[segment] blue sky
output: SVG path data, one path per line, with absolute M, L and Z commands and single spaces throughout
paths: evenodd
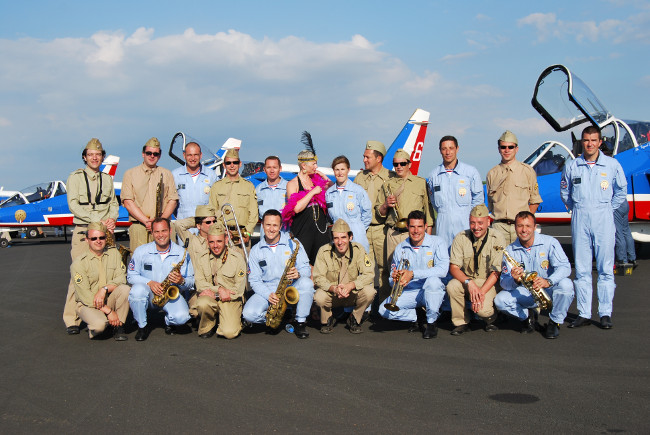
M 242 159 L 259 160 L 274 153 L 294 164 L 302 130 L 311 131 L 323 166 L 340 154 L 347 155 L 356 169 L 362 166 L 361 155 L 365 140 L 374 139 L 390 144 L 409 115 L 419 106 L 432 114 L 419 175 L 425 176 L 441 161 L 436 146 L 441 135 L 452 134 L 459 138 L 461 159 L 476 166 L 483 177 L 498 160 L 495 141 L 506 128 L 519 135 L 521 160 L 548 138 L 568 142 L 568 136 L 553 132 L 529 104 L 535 82 L 542 70 L 555 62 L 565 64 L 587 83 L 611 112 L 623 119 L 650 119 L 645 100 L 650 88 L 650 64 L 647 53 L 650 42 L 650 3 L 621 0 L 521 2 L 465 1 L 403 3 L 383 1 L 327 2 L 112 1 L 2 2 L 0 10 L 0 185 L 12 190 L 50 179 L 65 179 L 70 172 L 81 165 L 80 152 L 91 137 L 99 137 L 108 152 L 121 157 L 117 181 L 127 168 L 141 163 L 140 149 L 150 136 L 157 136 L 166 148 L 175 132 L 182 131 L 217 149 L 229 136 L 243 140 Z M 176 164 L 166 156 L 160 164 L 172 169 Z

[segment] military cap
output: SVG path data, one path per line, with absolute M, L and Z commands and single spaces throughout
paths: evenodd
M 200 205 L 196 207 L 195 213 L 195 217 L 200 217 L 202 218 L 216 216 L 216 212 L 215 210 L 212 206 L 208 205 Z
M 517 138 L 515 134 L 508 130 L 507 130 L 500 136 L 499 141 L 510 143 L 518 144 L 518 142 Z
M 145 147 L 147 147 L 160 148 L 160 144 L 159 140 L 155 137 L 152 137 L 146 142 Z
M 239 160 L 239 150 L 234 148 L 231 148 L 227 150 L 224 156 L 224 161 L 226 158 L 230 158 Z
M 364 149 L 369 150 L 376 151 L 382 154 L 382 156 L 385 156 L 386 152 L 386 150 L 385 146 L 382 142 L 371 140 L 370 140 L 366 142 L 366 148 Z
M 395 153 L 393 159 L 403 159 L 408 161 L 409 163 L 410 161 L 410 156 L 407 152 L 402 149 L 398 149 Z
M 208 235 L 215 236 L 224 235 L 225 233 L 223 227 L 219 224 L 216 223 L 211 225 L 210 226 L 208 230 Z
M 483 204 L 479 204 L 472 208 L 471 213 L 470 211 L 470 216 L 475 217 L 482 218 L 480 217 L 485 217 L 489 216 L 489 212 L 487 207 Z
M 92 138 L 87 144 L 84 149 L 87 150 L 91 150 L 104 151 L 101 142 L 96 138 Z
M 351 231 L 349 225 L 344 220 L 339 218 L 335 222 L 332 227 L 332 232 L 343 233 L 348 233 Z
M 87 231 L 93 230 L 100 231 L 104 233 L 107 233 L 107 229 L 105 225 L 103 223 L 99 222 L 91 222 L 87 227 Z

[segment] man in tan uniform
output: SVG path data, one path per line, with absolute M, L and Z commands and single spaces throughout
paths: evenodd
M 534 214 L 542 200 L 539 194 L 536 173 L 532 167 L 516 160 L 518 145 L 517 137 L 511 131 L 505 131 L 498 140 L 498 148 L 502 159 L 500 164 L 492 168 L 487 174 L 486 185 L 488 200 L 488 208 L 493 215 L 494 219 L 492 227 L 503 232 L 508 245 L 517 239 L 514 224 L 515 217 L 519 211 L 529 211 Z
M 410 170 L 410 155 L 401 148 L 394 153 L 393 163 L 397 177 L 388 180 L 379 192 L 375 205 L 375 209 L 379 218 L 385 218 L 386 234 L 386 255 L 384 264 L 388 265 L 392 263 L 393 253 L 397 245 L 408 238 L 408 228 L 406 224 L 406 218 L 414 209 L 424 212 L 427 235 L 432 233 L 433 219 L 433 211 L 430 203 L 425 179 L 412 174 Z M 389 288 L 380 288 L 379 298 L 380 302 L 387 297 Z M 387 283 L 388 279 L 388 267 L 385 267 L 384 273 Z
M 198 330 L 199 338 L 209 338 L 215 334 L 214 328 L 217 314 L 219 315 L 219 323 L 216 333 L 228 339 L 236 338 L 241 331 L 242 300 L 246 283 L 246 270 L 247 266 L 243 256 L 238 250 L 228 249 L 223 228 L 219 225 L 211 225 L 207 237 L 210 250 L 210 255 L 202 257 L 201 262 L 195 270 L 195 279 L 198 296 L 197 309 L 201 318 Z
M 119 207 L 114 190 L 112 176 L 98 171 L 106 154 L 99 139 L 92 138 L 82 152 L 82 158 L 86 164 L 85 168 L 76 170 L 70 174 L 66 184 L 68 206 L 73 215 L 74 228 L 71 244 L 71 257 L 73 261 L 88 250 L 88 245 L 85 240 L 88 225 L 92 222 L 102 222 L 110 233 L 114 231 L 116 222 L 119 212 Z M 76 306 L 74 284 L 71 278 L 69 285 L 63 316 L 67 333 L 71 335 L 78 334 L 81 321 L 76 313 Z
M 224 163 L 226 174 L 223 178 L 212 185 L 210 192 L 210 204 L 215 210 L 217 214 L 217 218 L 222 222 L 222 216 L 221 209 L 224 204 L 228 203 L 232 205 L 238 221 L 239 225 L 246 227 L 241 230 L 243 243 L 250 249 L 250 237 L 254 230 L 259 218 L 257 199 L 254 186 L 252 183 L 242 178 L 239 174 L 241 164 L 238 149 L 229 149 L 225 154 L 224 159 Z M 231 215 L 227 215 L 227 223 L 229 231 L 233 232 L 236 228 L 234 219 Z
M 449 271 L 453 278 L 449 282 L 446 287 L 450 300 L 452 315 L 452 321 L 455 327 L 450 334 L 457 336 L 469 331 L 470 314 L 466 307 L 466 300 L 470 299 L 472 306 L 471 310 L 486 322 L 485 330 L 489 332 L 498 329 L 494 322 L 497 318 L 493 301 L 497 294 L 495 286 L 499 279 L 503 257 L 502 250 L 507 246 L 502 232 L 488 229 L 490 222 L 488 209 L 483 203 L 474 207 L 470 213 L 469 223 L 470 229 L 458 233 L 452 243 L 450 254 L 450 266 Z
M 366 309 L 371 303 L 376 293 L 373 285 L 374 281 L 374 264 L 362 245 L 356 242 L 351 242 L 352 233 L 348 224 L 342 219 L 338 219 L 332 227 L 333 243 L 322 246 L 318 252 L 313 271 L 314 286 L 316 290 L 314 300 L 321 309 L 321 333 L 331 333 L 334 325 L 334 319 L 331 311 L 334 306 L 355 307 L 348 319 L 349 332 L 357 334 L 363 332 L 361 328 L 362 317 Z
M 87 245 L 88 249 L 75 260 L 70 268 L 74 283 L 76 303 L 76 313 L 88 326 L 89 335 L 91 339 L 102 333 L 110 323 L 113 328 L 115 341 L 123 341 L 128 339 L 124 332 L 123 325 L 128 315 L 129 309 L 128 297 L 130 288 L 126 283 L 126 270 L 117 248 L 106 248 L 106 239 L 107 229 L 101 222 L 94 222 L 88 225 L 86 236 Z
M 368 194 L 373 208 L 372 219 L 369 227 L 366 233 L 368 240 L 370 257 L 377 266 L 376 285 L 379 288 L 388 288 L 387 278 L 384 274 L 385 244 L 386 244 L 385 219 L 378 216 L 374 209 L 380 192 L 387 181 L 397 175 L 393 172 L 383 167 L 383 161 L 386 151 L 384 144 L 377 141 L 367 141 L 365 150 L 363 156 L 363 160 L 365 169 L 355 177 L 354 182 L 364 188 Z
M 176 207 L 178 201 L 178 197 L 172 173 L 168 170 L 157 165 L 161 155 L 160 143 L 157 138 L 151 137 L 144 146 L 142 152 L 143 164 L 127 170 L 123 178 L 121 196 L 124 207 L 129 211 L 131 225 L 129 229 L 130 248 L 133 253 L 141 245 L 152 242 L 151 224 L 156 217 L 169 219 Z M 156 216 L 156 197 L 157 187 L 162 181 L 162 211 L 161 216 Z

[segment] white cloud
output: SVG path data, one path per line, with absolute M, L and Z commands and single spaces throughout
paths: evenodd
M 536 118 L 521 119 L 511 118 L 498 118 L 493 120 L 494 124 L 503 130 L 511 130 L 517 135 L 528 136 L 554 133 L 554 131 L 546 121 L 542 117 Z

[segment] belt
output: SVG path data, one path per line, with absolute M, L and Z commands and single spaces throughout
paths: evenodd
M 408 232 L 408 228 L 401 229 L 396 227 L 397 226 L 392 226 L 391 229 L 400 233 Z
M 507 225 L 514 225 L 515 223 L 515 221 L 514 220 L 506 219 L 498 219 L 494 221 L 496 222 L 509 224 Z
M 139 221 L 131 221 L 132 226 L 133 225 L 137 224 L 138 225 L 144 226 L 146 225 Z
M 379 223 L 373 224 L 371 222 L 370 226 L 378 226 L 382 225 L 382 226 L 386 224 Z

